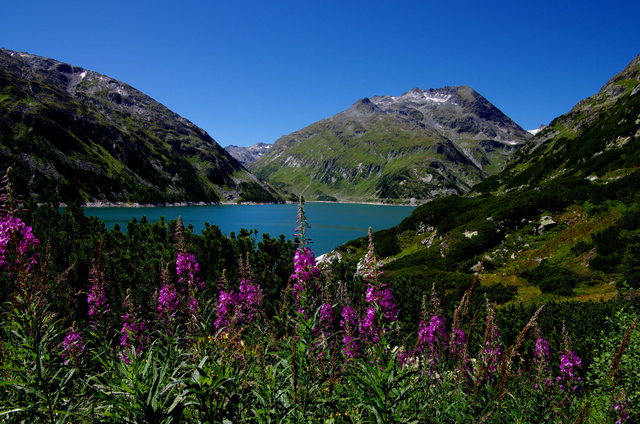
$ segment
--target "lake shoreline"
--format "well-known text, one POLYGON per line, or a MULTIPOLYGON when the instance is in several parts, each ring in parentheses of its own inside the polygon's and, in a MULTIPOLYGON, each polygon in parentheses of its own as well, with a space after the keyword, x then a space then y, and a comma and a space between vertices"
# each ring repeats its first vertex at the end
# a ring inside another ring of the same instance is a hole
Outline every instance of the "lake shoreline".
MULTIPOLYGON (((255 230, 255 236, 259 234, 282 235, 291 240, 297 226, 297 203, 290 202, 286 204, 239 205, 235 203, 227 204, 184 206, 162 207, 158 205, 149 207, 136 206, 131 203, 124 207, 107 207, 103 202, 101 207, 87 207, 82 209, 87 216, 94 216, 101 220, 107 229, 111 229, 117 224, 121 231, 125 231, 134 218, 139 222, 144 217, 146 222, 153 223, 163 220, 169 221, 180 218, 186 228, 192 226, 193 232, 197 234, 206 229, 207 223, 217 226, 225 235, 238 234, 241 229, 255 230)), ((314 240, 313 248, 316 253, 326 253, 349 241, 366 236, 369 227, 379 230, 395 226, 412 213, 414 208, 386 207, 390 205, 325 202, 307 202, 305 206, 305 213, 312 229, 308 236, 314 240)))
MULTIPOLYGON (((238 205, 239 206, 245 205, 249 206, 254 205, 270 205, 293 204, 297 204, 297 202, 288 201, 280 203, 237 202, 221 202, 217 203, 211 202, 182 202, 152 203, 150 204, 134 202, 99 202, 86 202, 80 206, 84 208, 133 208, 175 207, 198 206, 238 205)), ((347 201, 343 202, 323 201, 304 201, 306 203, 345 204, 359 204, 366 205, 389 206, 418 207, 420 204, 391 203, 377 202, 351 202, 347 201)), ((60 207, 66 207, 66 204, 61 202, 60 207)))

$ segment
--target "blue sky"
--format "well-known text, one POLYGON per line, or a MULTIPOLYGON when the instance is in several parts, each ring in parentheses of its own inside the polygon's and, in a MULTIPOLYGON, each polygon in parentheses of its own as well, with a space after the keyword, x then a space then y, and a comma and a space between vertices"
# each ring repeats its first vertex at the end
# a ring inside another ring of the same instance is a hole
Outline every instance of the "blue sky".
POLYGON ((588 1, 414 1, 405 0, 333 1, 233 1, 95 0, 55 2, 48 0, 5 1, 1 8, 0 47, 48 57, 105 74, 137 88, 207 131, 220 145, 248 146, 258 142, 273 143, 277 138, 346 109, 359 99, 376 95, 399 95, 417 86, 424 89, 463 85, 472 87, 526 129, 533 129, 570 110, 578 101, 593 94, 640 53, 639 0, 588 1))

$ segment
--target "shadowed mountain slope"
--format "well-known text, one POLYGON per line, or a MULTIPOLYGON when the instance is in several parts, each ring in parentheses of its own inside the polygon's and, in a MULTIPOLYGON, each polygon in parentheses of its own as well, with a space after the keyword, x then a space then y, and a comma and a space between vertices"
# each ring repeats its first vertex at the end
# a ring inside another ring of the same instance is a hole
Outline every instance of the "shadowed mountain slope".
POLYGON ((246 170, 204 131, 146 95, 126 84, 89 70, 30 54, 0 49, 0 170, 12 166, 14 183, 21 194, 34 196, 38 201, 121 202, 162 203, 168 202, 277 201, 282 200, 269 187, 246 170))

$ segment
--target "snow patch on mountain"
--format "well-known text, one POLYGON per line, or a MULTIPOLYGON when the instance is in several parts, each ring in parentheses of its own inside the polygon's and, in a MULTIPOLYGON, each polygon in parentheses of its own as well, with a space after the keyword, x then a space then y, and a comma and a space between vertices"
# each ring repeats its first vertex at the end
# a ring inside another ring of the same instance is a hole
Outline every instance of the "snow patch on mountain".
POLYGON ((546 125, 542 125, 536 129, 526 131, 533 135, 535 135, 546 128, 547 127, 546 125))

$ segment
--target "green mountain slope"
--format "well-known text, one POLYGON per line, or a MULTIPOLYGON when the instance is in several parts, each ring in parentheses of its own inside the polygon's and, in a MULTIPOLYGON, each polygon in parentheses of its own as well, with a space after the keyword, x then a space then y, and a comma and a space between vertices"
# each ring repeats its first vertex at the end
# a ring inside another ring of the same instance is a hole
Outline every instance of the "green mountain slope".
MULTIPOLYGON (((429 290, 432 284, 444 285, 448 293, 460 293, 472 283, 474 272, 482 269, 480 289, 501 303, 515 299, 526 302, 554 299, 609 299, 623 291, 640 289, 640 156, 640 55, 595 95, 577 104, 569 113, 558 118, 520 150, 504 171, 480 183, 467 196, 451 196, 434 200, 416 209, 413 214, 396 227, 374 233, 379 255, 386 258, 385 274, 396 286, 401 296, 416 297, 429 290)), ((366 240, 358 239, 336 249, 345 257, 359 257, 366 245, 366 240)))
POLYGON ((607 82, 598 93, 580 102, 568 113, 555 119, 549 126, 539 133, 522 149, 518 152, 504 171, 480 184, 474 189, 479 192, 502 191, 552 180, 560 176, 573 176, 593 180, 618 178, 636 169, 640 162, 638 126, 640 122, 640 57, 636 57, 624 70, 607 82))
POLYGON ((322 120, 294 133, 280 138, 267 153, 251 165, 250 169, 258 176, 277 186, 304 196, 310 200, 369 201, 406 201, 410 199, 428 200, 446 195, 466 193, 474 184, 499 171, 509 156, 530 137, 526 132, 470 87, 446 87, 438 90, 414 89, 398 97, 382 96, 359 100, 350 108, 332 117, 322 120))
POLYGON ((204 131, 139 91, 123 83, 97 73, 54 60, 23 53, 0 49, 0 169, 13 168, 13 179, 20 193, 35 196, 38 201, 123 202, 157 203, 164 202, 277 201, 282 200, 269 187, 247 171, 204 131))

